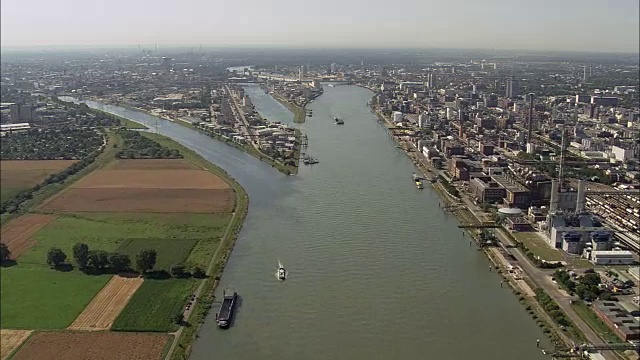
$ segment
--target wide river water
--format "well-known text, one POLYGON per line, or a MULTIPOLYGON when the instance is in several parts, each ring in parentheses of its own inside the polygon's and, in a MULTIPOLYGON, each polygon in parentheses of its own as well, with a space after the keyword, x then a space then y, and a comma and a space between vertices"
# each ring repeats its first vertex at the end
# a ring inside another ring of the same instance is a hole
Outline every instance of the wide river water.
MULTIPOLYGON (((411 177, 416 168, 376 121, 366 104, 373 94, 364 88, 339 85, 325 88, 325 93, 308 106, 314 115, 298 127, 309 137, 308 154, 319 159, 319 165, 301 166, 298 176, 287 177, 247 154, 182 126, 137 111, 91 102, 87 104, 150 126, 181 143, 228 171, 248 192, 250 199, 249 213, 223 275, 219 292, 230 285, 241 295, 241 302, 231 329, 218 330, 211 312, 194 345, 191 359, 275 359, 279 360, 320 359, 482 359, 529 360, 546 358, 536 346, 537 337, 546 345, 545 337, 509 289, 501 288, 499 275, 489 271, 489 262, 463 235, 456 218, 440 210, 438 197, 428 185, 423 191, 416 188, 411 177), (280 283, 274 275, 279 259, 289 270, 289 279, 280 283), (336 126, 331 118, 336 115, 345 118, 345 126, 336 126)), ((246 90, 259 112, 268 119, 291 122, 292 114, 255 85, 247 85, 246 90)))

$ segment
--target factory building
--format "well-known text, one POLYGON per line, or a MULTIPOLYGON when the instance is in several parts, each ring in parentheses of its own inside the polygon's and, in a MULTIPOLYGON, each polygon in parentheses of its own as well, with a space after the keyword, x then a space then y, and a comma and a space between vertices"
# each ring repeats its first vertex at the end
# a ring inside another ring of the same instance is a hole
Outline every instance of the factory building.
MULTIPOLYGON (((583 180, 578 182, 578 190, 575 194, 574 211, 568 211, 568 204, 563 204, 562 208, 559 207, 561 194, 558 190, 558 182, 555 178, 552 182, 551 199, 547 224, 548 228, 549 243, 552 247, 561 249, 570 254, 582 255, 583 254, 588 256, 593 251, 607 251, 611 249, 613 244, 613 231, 603 226, 601 222, 591 214, 586 213, 585 209, 586 203, 586 193, 583 180)), ((572 199, 564 199, 567 203, 572 199)))

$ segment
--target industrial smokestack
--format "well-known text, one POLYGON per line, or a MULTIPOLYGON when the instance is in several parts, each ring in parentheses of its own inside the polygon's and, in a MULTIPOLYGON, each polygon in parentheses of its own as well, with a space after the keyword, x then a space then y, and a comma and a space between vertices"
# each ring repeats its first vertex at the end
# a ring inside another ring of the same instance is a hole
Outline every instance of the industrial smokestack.
POLYGON ((585 181, 583 180, 578 180, 577 196, 576 209, 576 213, 579 214, 583 213, 585 210, 586 200, 585 181))
POLYGON ((549 213, 552 214, 556 212, 557 210, 558 200, 558 196, 559 184, 557 179, 552 179, 551 194, 549 213))

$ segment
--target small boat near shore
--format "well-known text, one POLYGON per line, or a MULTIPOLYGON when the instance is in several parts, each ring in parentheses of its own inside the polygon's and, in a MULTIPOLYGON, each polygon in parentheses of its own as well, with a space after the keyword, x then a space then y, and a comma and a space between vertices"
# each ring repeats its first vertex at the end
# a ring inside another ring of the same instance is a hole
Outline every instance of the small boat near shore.
POLYGON ((424 187, 422 181, 418 180, 416 180, 415 183, 417 188, 419 189, 423 189, 424 187))

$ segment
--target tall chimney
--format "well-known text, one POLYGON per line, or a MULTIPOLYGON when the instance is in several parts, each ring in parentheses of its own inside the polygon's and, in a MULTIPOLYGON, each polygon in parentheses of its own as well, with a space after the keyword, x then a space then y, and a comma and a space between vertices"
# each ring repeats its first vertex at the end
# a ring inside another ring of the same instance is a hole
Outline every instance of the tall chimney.
POLYGON ((586 192, 584 186, 586 181, 582 180, 578 180, 577 192, 576 213, 579 214, 583 213, 585 211, 586 199, 586 192))
POLYGON ((558 199, 558 193, 559 187, 558 180, 556 179, 552 179, 551 194, 550 206, 549 211, 550 214, 554 213, 557 211, 558 199))

